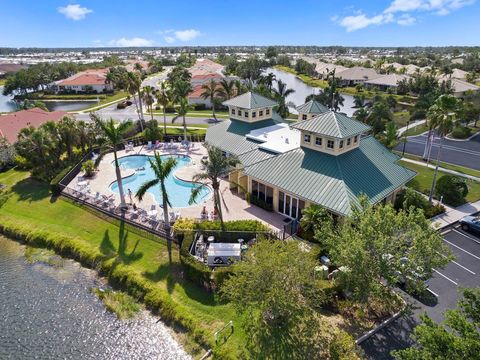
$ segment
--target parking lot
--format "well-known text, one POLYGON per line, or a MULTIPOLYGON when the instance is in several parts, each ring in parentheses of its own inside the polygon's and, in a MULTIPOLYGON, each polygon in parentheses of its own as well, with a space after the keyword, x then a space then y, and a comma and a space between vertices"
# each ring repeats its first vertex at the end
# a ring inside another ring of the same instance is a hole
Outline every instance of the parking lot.
POLYGON ((480 287, 480 234, 463 231, 457 223, 441 232, 445 244, 449 246, 455 257, 454 261, 450 262, 444 269, 436 269, 433 276, 429 282, 429 289, 436 298, 436 302, 429 304, 423 303, 405 293, 401 294, 412 307, 412 311, 408 314, 402 316, 366 341, 362 345, 368 359, 391 359, 390 350, 403 348, 412 345, 410 335, 412 330, 420 321, 420 315, 426 313, 435 321, 440 323, 443 319, 443 315, 446 310, 455 308, 463 287, 480 287))

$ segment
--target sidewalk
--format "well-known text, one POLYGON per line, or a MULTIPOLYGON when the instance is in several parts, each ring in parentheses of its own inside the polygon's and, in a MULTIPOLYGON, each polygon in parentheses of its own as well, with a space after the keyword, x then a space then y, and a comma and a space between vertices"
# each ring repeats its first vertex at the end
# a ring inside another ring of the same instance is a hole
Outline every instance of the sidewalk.
MULTIPOLYGON (((471 180, 480 182, 480 178, 478 177, 466 174, 453 170, 448 169, 441 167, 439 167, 439 171, 462 177, 471 180)), ((407 158, 404 157, 400 159, 403 161, 408 162, 418 165, 434 169, 436 165, 431 163, 427 165, 427 164, 421 161, 414 160, 407 158)))
POLYGON ((397 130, 397 133, 399 137, 406 131, 408 130, 406 129, 410 130, 416 127, 416 126, 424 124, 426 121, 424 118, 423 120, 419 120, 401 128, 397 130))
POLYGON ((459 220, 465 216, 473 214, 480 211, 480 200, 473 203, 468 203, 448 211, 435 217, 431 219, 432 225, 435 229, 441 229, 459 220))

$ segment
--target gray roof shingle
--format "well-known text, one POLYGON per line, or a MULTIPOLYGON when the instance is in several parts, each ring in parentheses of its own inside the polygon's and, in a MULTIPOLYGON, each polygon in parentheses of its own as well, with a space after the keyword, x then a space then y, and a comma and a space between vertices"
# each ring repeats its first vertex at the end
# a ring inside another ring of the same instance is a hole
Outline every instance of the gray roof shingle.
POLYGON ((321 114, 309 120, 302 121, 292 125, 292 128, 331 137, 343 139, 369 131, 371 128, 367 125, 351 118, 343 114, 332 111, 321 113, 321 114))

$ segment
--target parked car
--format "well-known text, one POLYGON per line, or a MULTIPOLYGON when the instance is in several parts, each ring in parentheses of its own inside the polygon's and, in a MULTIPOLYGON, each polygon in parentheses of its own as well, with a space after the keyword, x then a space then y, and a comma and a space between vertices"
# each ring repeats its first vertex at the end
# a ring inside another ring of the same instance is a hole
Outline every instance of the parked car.
POLYGON ((462 229, 466 231, 470 231, 480 233, 480 216, 466 216, 459 221, 462 229))

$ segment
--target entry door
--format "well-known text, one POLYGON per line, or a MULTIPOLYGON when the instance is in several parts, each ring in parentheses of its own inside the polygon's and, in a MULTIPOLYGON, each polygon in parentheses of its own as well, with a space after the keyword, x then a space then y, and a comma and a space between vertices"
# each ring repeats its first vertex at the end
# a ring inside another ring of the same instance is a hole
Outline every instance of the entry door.
POLYGON ((287 216, 292 218, 296 218, 298 214, 298 199, 291 196, 282 192, 279 192, 279 212, 287 216))

